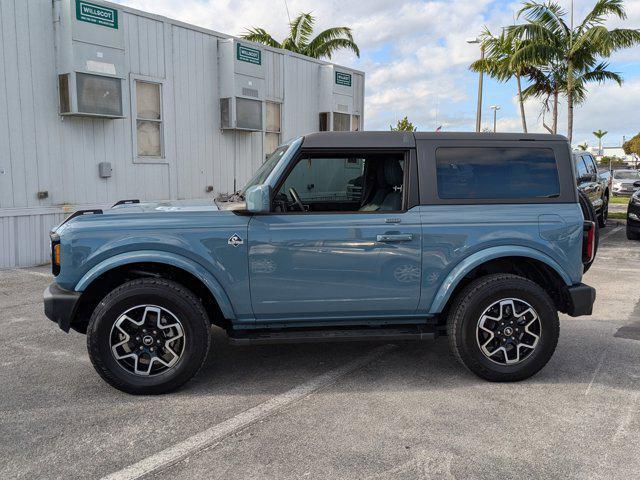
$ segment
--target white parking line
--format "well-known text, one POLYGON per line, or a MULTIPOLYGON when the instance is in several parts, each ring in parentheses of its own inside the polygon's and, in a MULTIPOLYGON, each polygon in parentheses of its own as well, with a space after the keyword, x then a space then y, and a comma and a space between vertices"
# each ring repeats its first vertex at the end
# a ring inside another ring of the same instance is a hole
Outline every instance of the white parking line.
POLYGON ((619 226, 608 232, 600 237, 600 241, 601 241, 616 233, 622 229, 623 227, 624 226, 619 226))
POLYGON ((341 367, 334 369, 269 400, 190 437, 168 448, 146 458, 130 466, 106 476, 102 480, 133 480, 168 467, 202 450, 215 444, 231 434, 257 421, 275 413, 284 407, 297 401, 324 387, 334 383, 342 377, 370 363, 395 348, 395 345, 383 345, 341 367))

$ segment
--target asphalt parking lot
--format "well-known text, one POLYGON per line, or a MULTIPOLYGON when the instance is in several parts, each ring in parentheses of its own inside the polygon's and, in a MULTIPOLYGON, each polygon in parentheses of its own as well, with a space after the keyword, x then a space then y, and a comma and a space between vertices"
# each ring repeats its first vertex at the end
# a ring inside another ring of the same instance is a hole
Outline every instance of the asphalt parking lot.
POLYGON ((624 228, 613 222, 603 233, 597 261, 583 280, 599 289, 594 316, 576 319, 562 316, 559 346, 549 365, 533 378, 517 384, 492 384, 480 380, 462 368, 449 353, 445 337, 429 342, 388 345, 368 343, 230 347, 221 331, 214 332, 214 348, 199 375, 175 394, 156 397, 134 397, 112 389, 97 376, 88 360, 84 336, 73 332, 67 336, 42 315, 41 292, 51 280, 47 266, 0 272, 0 324, 3 334, 0 344, 0 478, 99 478, 113 473, 112 478, 133 478, 148 471, 148 478, 396 478, 640 478, 640 243, 625 240, 624 228))

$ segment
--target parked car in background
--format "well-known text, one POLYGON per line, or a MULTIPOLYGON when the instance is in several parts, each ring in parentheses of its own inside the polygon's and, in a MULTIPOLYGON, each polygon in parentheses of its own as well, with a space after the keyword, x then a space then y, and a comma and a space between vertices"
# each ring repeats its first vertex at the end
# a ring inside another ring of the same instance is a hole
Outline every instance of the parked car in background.
POLYGON ((628 208, 627 215, 627 223, 626 232, 628 240, 640 240, 640 188, 631 196, 628 208))
POLYGON ((614 196, 625 195, 623 196, 631 195, 635 192, 640 189, 640 171, 631 169, 617 169, 612 172, 613 181, 612 182, 612 192, 614 196))
POLYGON ((577 186, 580 191, 589 199, 597 216, 598 224, 600 228, 606 227, 606 222, 608 217, 610 193, 609 180, 598 173, 596 163, 594 158, 590 153, 579 151, 574 151, 574 157, 577 186))

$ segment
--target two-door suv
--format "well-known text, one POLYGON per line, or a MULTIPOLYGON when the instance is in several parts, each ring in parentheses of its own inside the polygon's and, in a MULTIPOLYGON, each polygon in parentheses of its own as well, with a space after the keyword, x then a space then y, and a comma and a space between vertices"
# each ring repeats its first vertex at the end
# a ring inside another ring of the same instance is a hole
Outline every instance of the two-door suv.
POLYGON ((559 333, 558 311, 574 316, 591 314, 596 290, 581 283, 584 267, 594 259, 596 223, 585 220, 578 199, 572 153, 565 137, 544 135, 379 132, 313 133, 277 148, 243 190, 223 201, 119 202, 112 209, 77 212, 51 232, 54 282, 44 293, 45 314, 67 332, 71 328, 86 334, 90 358, 97 372, 114 387, 132 393, 162 393, 176 388, 195 375, 208 354, 211 324, 225 329, 232 344, 342 340, 394 341, 447 335, 454 354, 470 371, 490 381, 514 381, 531 377, 547 363, 556 347, 559 333))

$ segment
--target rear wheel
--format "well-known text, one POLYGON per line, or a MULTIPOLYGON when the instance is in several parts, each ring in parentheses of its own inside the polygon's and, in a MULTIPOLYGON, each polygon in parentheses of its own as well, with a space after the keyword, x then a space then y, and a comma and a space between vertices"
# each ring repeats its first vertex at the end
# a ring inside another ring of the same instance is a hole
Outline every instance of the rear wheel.
POLYGON ((195 375, 203 363, 209 349, 210 337, 210 323, 200 301, 188 290, 181 285, 164 279, 147 278, 130 281, 116 288, 103 299, 93 312, 87 331, 87 343, 90 358, 95 369, 102 378, 117 389, 134 394, 160 394, 176 389, 195 375))
POLYGON ((451 350, 461 363, 478 376, 490 381, 518 381, 531 377, 546 365, 556 348, 559 332, 559 322, 556 309, 548 295, 539 285, 525 278, 508 274, 496 274, 480 278, 471 283, 454 299, 448 320, 448 333, 451 350))

